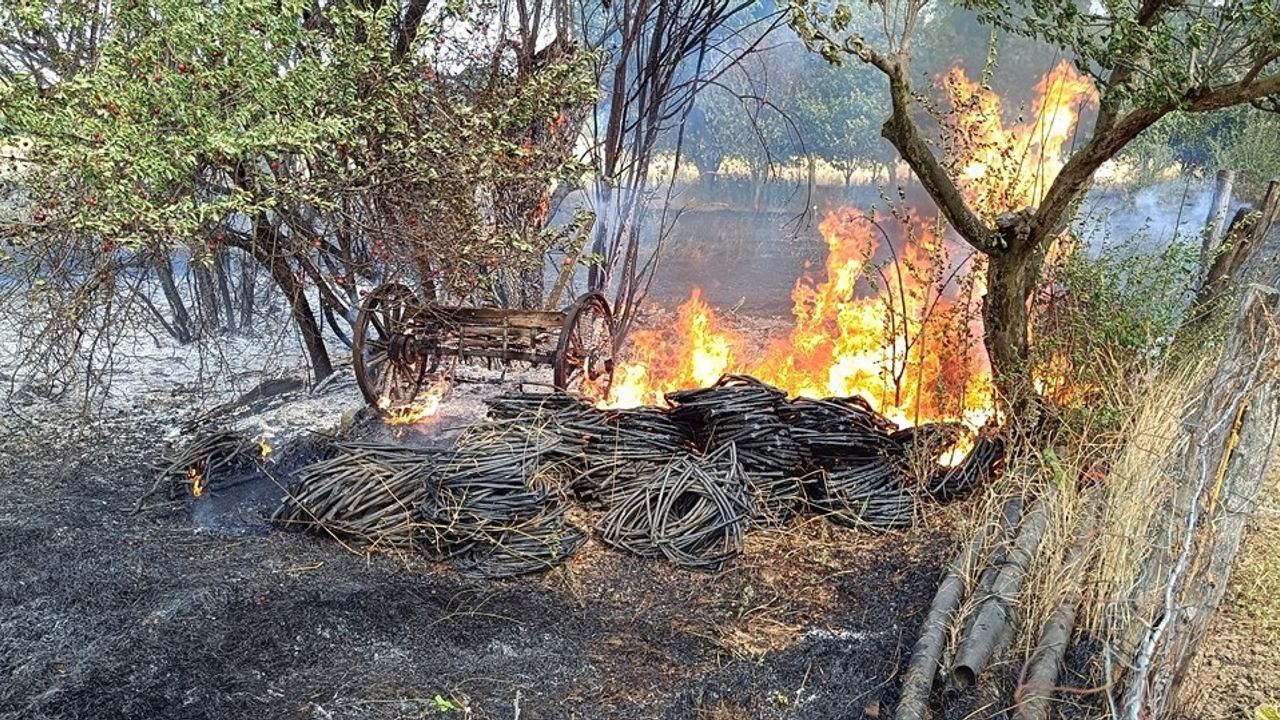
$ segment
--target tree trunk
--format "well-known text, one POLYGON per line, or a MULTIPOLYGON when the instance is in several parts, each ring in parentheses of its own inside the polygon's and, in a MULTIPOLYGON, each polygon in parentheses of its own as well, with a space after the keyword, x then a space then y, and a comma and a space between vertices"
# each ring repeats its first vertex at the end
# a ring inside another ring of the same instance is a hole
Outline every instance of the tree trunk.
POLYGON ((317 383, 323 380, 333 373, 332 364, 322 338, 320 328, 306 295, 304 284, 294 277, 287 261, 278 257, 263 258, 268 265, 273 278, 284 293, 290 305, 292 315, 309 356, 314 378, 317 383))
POLYGON ((191 266, 193 274, 196 293, 196 305, 202 333, 209 335, 216 334, 220 323, 220 310, 217 298, 213 276, 209 269, 199 260, 193 259, 191 266))
POLYGON ((257 272, 257 266, 251 257, 246 254, 240 258, 240 285, 238 291, 240 299, 240 320, 239 327, 243 330, 251 330, 256 301, 255 290, 255 283, 257 272))
POLYGON ((1221 170, 1217 173, 1214 191, 1203 237, 1198 278, 1203 280, 1213 260, 1213 256, 1220 244, 1233 187, 1235 172, 1230 170, 1221 170))
POLYGON ((191 319, 176 284, 173 273, 170 256, 164 252, 156 253, 154 264, 162 290, 173 314, 173 327, 175 339, 182 344, 186 344, 192 341, 191 319))
POLYGON ((1029 322, 1029 302, 1040 278, 1044 256, 1043 251, 1035 250, 1028 252, 1012 251, 988 256, 987 287, 983 303, 984 342, 992 368, 994 382, 1002 405, 1015 413, 1025 408, 1035 394, 1030 375, 1029 322))
POLYGON ((1212 316, 1220 302, 1234 287, 1238 287, 1244 273, 1265 241, 1272 227, 1280 216, 1280 180, 1272 180, 1268 187, 1261 210, 1251 213, 1239 212, 1226 233, 1225 246, 1217 252, 1197 293, 1188 315, 1187 329, 1195 329, 1212 316))
POLYGON ((235 246, 247 252, 260 264, 267 269, 289 303, 292 316, 308 354, 315 382, 322 381, 333 373, 332 364, 322 337, 319 324, 306 295, 306 286, 302 279, 296 277, 287 259, 282 255, 285 251, 280 245, 276 232, 263 216, 255 219, 252 237, 243 237, 235 246))
POLYGON ((541 253, 532 253, 523 267, 519 271, 520 298, 519 305, 521 309, 537 309, 542 307, 544 302, 544 272, 543 257, 541 253))
POLYGON ((236 327, 236 320, 228 273, 228 263, 227 252, 225 248, 220 248, 214 252, 213 259, 214 264, 213 268, 221 305, 225 316, 226 328, 233 331, 236 327))

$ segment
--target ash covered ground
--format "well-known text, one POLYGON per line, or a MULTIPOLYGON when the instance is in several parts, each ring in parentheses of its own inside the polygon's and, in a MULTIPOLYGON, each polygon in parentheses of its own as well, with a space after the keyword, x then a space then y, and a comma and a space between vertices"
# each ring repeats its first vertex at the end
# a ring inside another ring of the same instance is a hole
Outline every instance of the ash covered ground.
MULTIPOLYGON (((564 567, 542 575, 503 581, 467 579, 418 555, 366 554, 324 537, 282 532, 226 538, 194 529, 187 502, 157 496, 141 514, 130 514, 188 420, 209 412, 270 376, 299 377, 299 366, 289 347, 244 337, 225 343, 216 358, 146 340, 116 368, 112 392, 93 414, 84 414, 72 394, 57 401, 15 381, 0 433, 0 714, 3 718, 61 718, 844 718, 883 714, 893 709, 897 670, 904 664, 951 539, 943 516, 913 530, 877 535, 842 529, 812 518, 783 532, 752 534, 744 556, 718 575, 699 574, 617 552, 592 541, 564 567)), ((362 404, 348 368, 335 381, 227 412, 223 420, 242 429, 268 433, 279 448, 316 431, 330 431, 362 404)), ((522 381, 548 382, 547 370, 468 370, 445 407, 459 423, 482 412, 481 399, 522 381)))

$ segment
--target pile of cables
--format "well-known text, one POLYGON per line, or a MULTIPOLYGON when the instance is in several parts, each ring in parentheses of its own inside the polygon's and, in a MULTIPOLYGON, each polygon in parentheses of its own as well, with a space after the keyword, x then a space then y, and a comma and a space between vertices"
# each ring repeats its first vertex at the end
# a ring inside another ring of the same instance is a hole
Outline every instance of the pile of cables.
POLYGON ((474 428, 461 439, 456 450, 431 468, 426 481, 427 497, 419 506, 420 528, 427 550, 451 561, 464 574, 487 577, 501 577, 545 570, 568 558, 586 539, 585 533, 566 519, 569 503, 568 475, 556 458, 559 439, 537 433, 536 429, 509 423, 497 423, 474 428))
POLYGON ((671 418, 687 432, 694 445, 701 453, 711 456, 726 451, 735 456, 744 480, 754 495, 755 505, 750 520, 755 527, 782 527, 799 511, 803 498, 800 478, 803 474, 804 454, 791 435, 791 429, 780 417, 778 409, 786 403, 786 393, 751 377, 726 374, 711 388, 670 393, 666 399, 675 406, 670 412, 671 418))
POLYGON ((559 442, 553 437, 537 438, 528 427, 515 430, 509 424, 491 423, 474 427, 455 449, 438 449, 388 443, 338 443, 333 456, 302 469, 272 520, 287 528, 320 531, 342 539, 358 539, 374 547, 423 550, 452 564, 464 574, 487 577, 511 576, 548 569, 571 555, 585 541, 586 533, 566 520, 569 503, 567 476, 557 467, 552 450, 559 442))
POLYGON ((417 540, 416 515, 418 505, 426 496, 426 471, 450 453, 444 450, 403 445, 349 442, 335 444, 332 457, 313 463, 302 470, 272 518, 273 522, 288 528, 319 531, 345 539, 359 539, 373 546, 407 549, 415 546, 417 540))
POLYGON ((742 475, 742 467, 732 445, 727 445, 708 456, 688 454, 676 457, 648 482, 636 486, 618 498, 599 524, 601 539, 609 545, 627 550, 644 557, 663 556, 683 568, 714 572, 742 552, 746 522, 755 507, 742 475))
POLYGON ((802 450, 809 472, 806 476, 805 489, 811 506, 837 524, 864 529, 885 530, 910 524, 914 516, 915 502, 902 469, 905 447, 894 437, 898 427, 874 411, 862 397, 819 399, 796 398, 779 411, 791 427, 794 440, 802 450))
POLYGON ((966 495, 1000 472, 1003 467, 1005 448, 1003 439, 997 435, 980 435, 971 449, 960 464, 951 467, 937 466, 928 477, 926 490, 933 498, 944 502, 954 500, 966 495))
POLYGON ((232 430, 221 428, 212 428, 199 434, 176 450, 169 465, 161 471, 161 476, 187 485, 190 495, 198 496, 205 492, 218 492, 258 478, 262 466, 258 442, 232 430))
POLYGON ((600 410, 581 402, 549 401, 545 399, 571 397, 560 393, 550 395, 526 394, 503 396, 490 402, 490 417, 519 427, 542 426, 561 440, 559 446, 551 451, 555 459, 572 470, 571 486, 576 498, 590 509, 605 509, 659 473, 674 458, 693 451, 692 443, 681 428, 662 409, 649 407, 613 410, 600 410))
POLYGON ((501 577, 545 570, 569 558, 587 538, 583 529, 568 519, 576 503, 598 512, 595 530, 603 543, 646 557, 662 557, 684 568, 714 572, 742 551, 745 534, 752 528, 783 526, 798 513, 813 510, 840 525, 882 531, 911 523, 922 497, 943 501, 959 498, 999 471, 1004 449, 998 436, 981 435, 963 463, 947 468, 938 460, 965 432, 959 424, 939 423, 900 430, 860 398, 788 399, 786 393, 751 377, 728 375, 711 387, 667 394, 669 408, 599 409, 569 394, 508 394, 489 401, 489 420, 470 429, 448 450, 350 443, 338 445, 335 456, 306 468, 275 518, 285 525, 318 527, 337 535, 366 538, 375 544, 421 548, 472 576, 501 577))

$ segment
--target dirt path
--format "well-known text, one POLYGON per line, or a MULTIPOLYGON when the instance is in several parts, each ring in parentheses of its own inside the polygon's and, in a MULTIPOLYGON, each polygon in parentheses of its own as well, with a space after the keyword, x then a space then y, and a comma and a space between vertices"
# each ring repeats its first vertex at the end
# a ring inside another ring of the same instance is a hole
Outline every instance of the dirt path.
POLYGON ((718 576, 695 575, 591 545, 564 570, 529 579, 496 582, 465 579, 419 558, 361 557, 328 539, 282 533, 227 540, 194 534, 181 506, 132 517, 126 512, 148 484, 164 427, 121 414, 79 430, 58 417, 6 430, 0 463, 0 717, 25 718, 521 718, 846 718, 893 705, 895 673, 909 647, 945 550, 945 535, 931 528, 881 536, 838 530, 818 520, 784 534, 754 536, 742 561, 718 576))

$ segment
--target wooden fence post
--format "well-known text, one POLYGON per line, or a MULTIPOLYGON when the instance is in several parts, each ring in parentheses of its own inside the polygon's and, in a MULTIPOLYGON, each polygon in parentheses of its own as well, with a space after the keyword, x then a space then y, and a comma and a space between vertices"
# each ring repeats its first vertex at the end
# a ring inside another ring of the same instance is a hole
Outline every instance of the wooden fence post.
POLYGON ((1197 280, 1203 281, 1214 258, 1214 254, 1220 245, 1225 227, 1226 216, 1229 208, 1235 176, 1235 172, 1231 170, 1219 170, 1216 176, 1215 186, 1206 222, 1202 243, 1197 280))
POLYGON ((1254 284, 1248 288, 1225 349, 1197 405, 1184 424, 1185 450, 1169 481, 1176 483, 1168 528, 1173 554, 1171 567, 1158 583, 1160 597, 1149 614, 1147 630, 1141 635, 1128 675, 1120 716, 1127 720, 1168 717, 1175 711, 1176 692, 1215 611, 1223 597, 1248 519, 1256 508, 1263 485, 1272 474, 1280 411, 1280 339, 1276 326, 1280 291, 1254 284))

